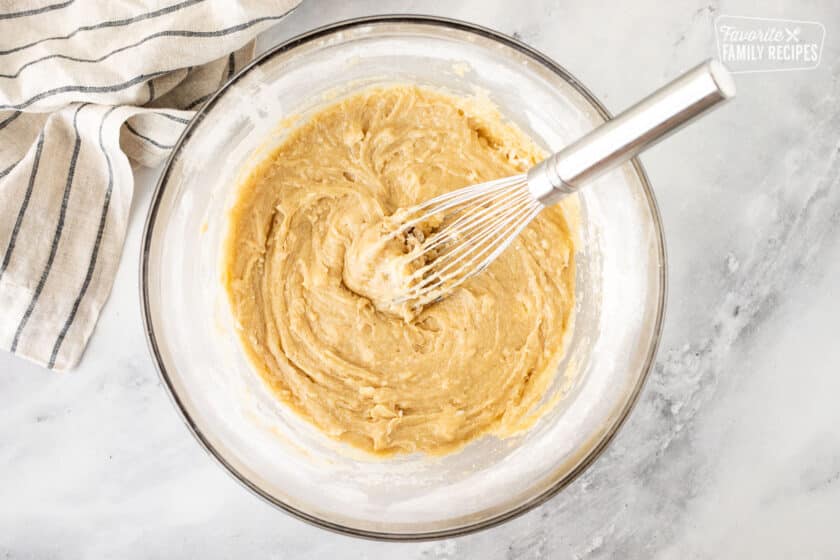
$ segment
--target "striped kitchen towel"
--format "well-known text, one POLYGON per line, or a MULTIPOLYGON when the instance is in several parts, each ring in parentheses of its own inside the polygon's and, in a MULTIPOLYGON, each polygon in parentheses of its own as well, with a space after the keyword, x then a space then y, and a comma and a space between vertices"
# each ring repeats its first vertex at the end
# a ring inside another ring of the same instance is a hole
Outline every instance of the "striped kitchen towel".
POLYGON ((0 347, 56 370, 71 368, 78 362, 110 291, 124 241, 133 189, 132 161, 146 165, 158 164, 167 154, 195 110, 252 57, 254 37, 294 8, 300 0, 45 0, 0 0, 0 347))

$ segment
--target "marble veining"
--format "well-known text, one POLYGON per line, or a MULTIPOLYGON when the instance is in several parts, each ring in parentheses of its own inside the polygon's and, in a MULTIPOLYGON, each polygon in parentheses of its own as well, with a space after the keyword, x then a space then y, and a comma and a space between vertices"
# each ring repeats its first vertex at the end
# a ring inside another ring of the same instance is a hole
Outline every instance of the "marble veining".
POLYGON ((822 21, 828 29, 820 67, 809 71, 738 75, 738 100, 643 156, 661 208, 669 251, 670 289, 666 325, 657 363, 636 409, 606 453, 583 476, 550 502, 500 527, 458 539, 418 544, 374 543, 331 534, 285 516, 242 489, 199 448, 180 421, 156 375, 142 335, 137 290, 140 231, 157 170, 139 170, 130 230, 114 289, 79 370, 64 375, 50 373, 7 355, 0 356, 0 558, 387 558, 804 558, 827 558, 840 556, 840 406, 840 346, 836 341, 840 294, 840 44, 831 24, 840 18, 840 6, 828 0, 764 2, 745 0, 613 3, 601 0, 582 3, 530 0, 527 4, 503 1, 305 1, 300 9, 261 39, 262 48, 316 26, 348 17, 385 12, 431 13, 472 21, 515 36, 548 54, 575 74, 615 112, 682 70, 716 53, 712 21, 719 13, 822 21))

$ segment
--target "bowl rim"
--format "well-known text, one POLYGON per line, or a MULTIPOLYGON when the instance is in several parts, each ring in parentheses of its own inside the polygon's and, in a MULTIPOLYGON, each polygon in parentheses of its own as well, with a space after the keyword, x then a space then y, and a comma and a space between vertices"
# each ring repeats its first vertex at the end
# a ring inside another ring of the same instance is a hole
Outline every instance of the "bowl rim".
POLYGON ((499 525, 525 513, 549 500, 585 472, 611 442, 633 409, 654 364, 662 334, 667 296, 667 255, 661 216, 647 173, 638 158, 632 158, 631 163, 640 182, 653 218, 659 262, 659 294, 652 336, 641 374, 624 406, 600 439, 577 465, 548 488, 520 505, 486 519, 458 527, 415 533, 394 533, 350 527, 321 518, 277 499, 251 481, 226 460, 207 438, 189 414, 175 389, 160 352, 152 324, 149 296, 149 252, 162 197, 174 162, 178 159, 182 147, 195 130, 196 126, 229 88, 247 73, 276 56, 329 34, 365 25, 401 23, 425 25, 448 28, 480 36, 517 50, 557 75, 577 91, 603 119, 610 120, 612 115, 595 95, 565 68, 539 51, 517 39, 485 27, 456 19, 420 14, 385 14, 352 18, 321 26, 293 37, 268 49, 253 60, 217 90, 197 112, 186 126, 167 158, 155 187, 143 229, 139 271, 139 280, 143 327, 148 348, 159 375, 174 406, 189 430, 201 446, 235 480, 258 497, 298 519, 314 526, 344 535, 380 541, 415 542, 462 536, 499 525))

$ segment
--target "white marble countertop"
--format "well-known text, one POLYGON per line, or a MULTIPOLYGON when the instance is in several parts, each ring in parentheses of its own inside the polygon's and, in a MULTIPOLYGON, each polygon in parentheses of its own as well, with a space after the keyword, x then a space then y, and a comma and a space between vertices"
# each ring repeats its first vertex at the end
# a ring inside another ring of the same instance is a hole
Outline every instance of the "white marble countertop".
POLYGON ((715 55, 714 16, 728 14, 822 21, 828 29, 821 64, 816 70, 738 75, 738 100, 643 157, 661 207, 669 250, 670 290, 666 325, 656 367, 633 414, 605 454, 577 482, 546 504, 495 529, 449 541, 386 545, 335 535, 297 521, 247 493, 200 448, 184 426, 159 381, 142 335, 137 286, 140 230, 158 170, 139 170, 131 226, 113 292, 79 369, 67 374, 50 373, 8 355, 0 354, 0 558, 408 558, 824 558, 840 556, 840 344, 837 339, 840 306, 840 114, 840 5, 833 0, 761 2, 757 0, 645 0, 633 3, 537 1, 305 1, 303 6, 262 40, 265 45, 341 18, 383 12, 425 12, 473 21, 519 37, 565 65, 615 112, 701 59, 715 55))

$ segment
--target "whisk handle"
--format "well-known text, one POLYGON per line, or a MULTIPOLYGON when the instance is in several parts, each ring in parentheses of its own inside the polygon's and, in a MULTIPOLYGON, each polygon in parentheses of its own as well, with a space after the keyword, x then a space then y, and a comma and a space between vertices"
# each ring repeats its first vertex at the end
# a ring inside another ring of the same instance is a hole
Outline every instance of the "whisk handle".
POLYGON ((528 175, 529 188, 536 198, 545 204, 552 204, 598 176, 620 165, 734 96, 735 88, 732 77, 721 63, 715 60, 708 60, 685 73, 567 147, 551 156, 533 168, 528 175))

